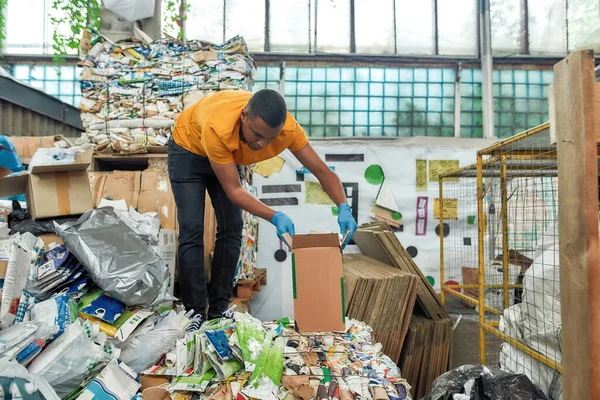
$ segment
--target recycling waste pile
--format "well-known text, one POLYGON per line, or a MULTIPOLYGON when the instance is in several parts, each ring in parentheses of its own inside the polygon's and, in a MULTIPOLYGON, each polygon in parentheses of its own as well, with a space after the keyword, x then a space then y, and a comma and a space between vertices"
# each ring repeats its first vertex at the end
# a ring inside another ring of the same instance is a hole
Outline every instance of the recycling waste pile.
POLYGON ((89 142, 95 144, 97 152, 128 154, 146 152, 150 148, 165 145, 170 137, 176 119, 183 110, 211 92, 222 90, 250 90, 253 83, 252 76, 256 66, 248 51, 246 43, 241 36, 237 36, 220 45, 198 40, 188 41, 184 43, 163 39, 147 43, 134 39, 123 40, 113 43, 102 35, 98 35, 89 42, 88 48, 82 49, 81 102, 80 108, 82 121, 86 130, 78 144, 89 142))
POLYGON ((207 322, 197 331, 189 331, 191 310, 180 309, 168 293, 169 272, 161 259, 152 249, 152 224, 140 222, 132 228, 132 220, 140 220, 140 216, 106 207, 87 212, 76 221, 55 225, 55 231, 65 244, 52 243, 46 251, 42 240, 28 232, 9 235, 5 225, 0 242, 0 266, 6 269, 0 306, 0 374, 9 384, 13 395, 35 392, 45 399, 130 399, 140 393, 146 398, 215 398, 230 399, 339 398, 408 399, 410 387, 393 361, 381 352, 382 346, 372 342, 372 329, 365 324, 348 319, 344 333, 297 334, 290 319, 263 323, 249 315, 231 311, 229 317, 207 322))

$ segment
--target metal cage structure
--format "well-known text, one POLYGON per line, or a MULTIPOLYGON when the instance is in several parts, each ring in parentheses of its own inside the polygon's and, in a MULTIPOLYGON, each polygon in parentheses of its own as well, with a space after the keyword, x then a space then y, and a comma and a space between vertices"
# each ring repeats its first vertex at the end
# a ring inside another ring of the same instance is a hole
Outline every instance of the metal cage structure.
POLYGON ((558 391, 562 390, 560 290, 558 252, 558 169, 556 145, 551 143, 549 124, 546 123, 478 151, 476 164, 440 175, 439 182, 440 193, 436 208, 441 225, 440 244, 440 280, 442 284, 442 298, 450 312, 458 312, 468 320, 476 312, 478 321, 478 330, 472 329, 466 333, 472 337, 471 343, 479 342, 479 349, 472 349, 468 356, 472 361, 491 366, 499 366, 514 373, 525 373, 552 398, 558 397, 558 391), (460 299, 467 310, 459 310, 449 297, 460 299))
POLYGON ((476 164, 439 175, 439 196, 434 207, 435 216, 440 220, 440 265, 441 299, 451 313, 473 315, 473 310, 457 309, 450 299, 456 299, 476 310, 478 324, 466 340, 471 345, 478 341, 478 353, 472 349, 469 361, 527 375, 551 399, 600 398, 600 286, 600 215, 599 210, 600 162, 600 80, 595 72, 593 51, 576 51, 554 66, 555 82, 549 87, 550 121, 478 151, 476 164))

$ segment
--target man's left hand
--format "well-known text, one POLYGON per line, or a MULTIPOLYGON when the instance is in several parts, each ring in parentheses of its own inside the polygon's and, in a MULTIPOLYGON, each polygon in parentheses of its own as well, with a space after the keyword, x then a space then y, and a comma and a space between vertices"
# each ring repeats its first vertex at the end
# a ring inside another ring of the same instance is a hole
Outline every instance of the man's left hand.
POLYGON ((357 223, 354 218, 350 206, 346 203, 342 203, 338 208, 338 222, 342 236, 345 237, 348 232, 348 235, 342 245, 342 249, 345 248, 358 228, 357 223))

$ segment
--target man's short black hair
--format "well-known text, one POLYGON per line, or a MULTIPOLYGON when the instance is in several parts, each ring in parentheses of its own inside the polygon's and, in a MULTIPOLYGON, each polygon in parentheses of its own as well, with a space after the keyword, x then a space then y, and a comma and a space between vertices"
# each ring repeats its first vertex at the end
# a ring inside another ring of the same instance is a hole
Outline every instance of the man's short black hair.
POLYGON ((255 93, 251 98, 246 107, 249 119, 253 119, 259 117, 264 120, 267 125, 272 128, 276 128, 281 126, 286 122, 287 110, 286 104, 282 96, 276 91, 269 89, 262 89, 255 93))

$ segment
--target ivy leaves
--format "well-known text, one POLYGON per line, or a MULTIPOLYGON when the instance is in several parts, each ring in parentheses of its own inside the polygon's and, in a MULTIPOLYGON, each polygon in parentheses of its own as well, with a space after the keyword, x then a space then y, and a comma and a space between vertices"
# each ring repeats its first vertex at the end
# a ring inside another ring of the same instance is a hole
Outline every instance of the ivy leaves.
MULTIPOLYGON (((53 40, 54 62, 60 62, 64 61, 63 56, 64 56, 79 48, 81 37, 84 29, 90 27, 96 30, 100 29, 100 13, 101 5, 100 0, 53 0, 52 7, 53 11, 50 19, 54 29, 53 34, 53 40)), ((0 0, 1 2, 8 0, 0 0)))

